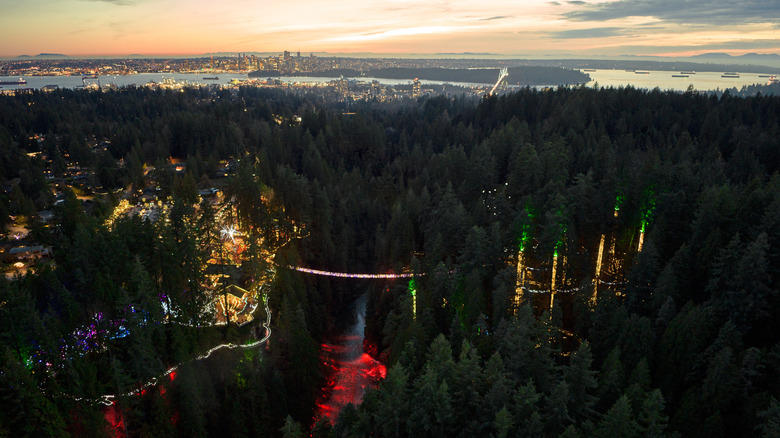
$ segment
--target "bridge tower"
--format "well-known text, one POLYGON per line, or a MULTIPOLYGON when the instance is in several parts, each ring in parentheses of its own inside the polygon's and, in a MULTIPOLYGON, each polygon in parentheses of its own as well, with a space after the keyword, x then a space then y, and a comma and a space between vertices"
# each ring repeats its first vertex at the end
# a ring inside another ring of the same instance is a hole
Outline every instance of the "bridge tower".
POLYGON ((500 69, 497 82, 495 84, 489 93, 489 95, 493 95, 500 84, 508 75, 508 67, 504 67, 500 69))

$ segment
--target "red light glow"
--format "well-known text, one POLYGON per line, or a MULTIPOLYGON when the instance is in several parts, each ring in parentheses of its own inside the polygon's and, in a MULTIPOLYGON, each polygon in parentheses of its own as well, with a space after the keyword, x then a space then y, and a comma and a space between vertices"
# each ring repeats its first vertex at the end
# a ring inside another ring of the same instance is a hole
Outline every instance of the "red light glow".
POLYGON ((109 430, 110 435, 118 438, 122 438, 126 436, 124 430, 124 419, 121 412, 115 403, 105 407, 103 411, 104 417, 110 426, 109 430))
MULTIPOLYGON (((323 353, 322 362, 329 376, 326 385, 322 390, 322 401, 317 404, 318 410, 317 419, 327 418, 330 422, 334 423, 343 407, 347 404, 359 405, 366 390, 370 387, 375 387, 381 379, 386 378, 386 367, 367 353, 363 352, 361 339, 356 336, 345 336, 340 338, 338 344, 325 344, 321 345, 323 353)), ((367 345, 366 351, 376 351, 375 347, 367 345)))

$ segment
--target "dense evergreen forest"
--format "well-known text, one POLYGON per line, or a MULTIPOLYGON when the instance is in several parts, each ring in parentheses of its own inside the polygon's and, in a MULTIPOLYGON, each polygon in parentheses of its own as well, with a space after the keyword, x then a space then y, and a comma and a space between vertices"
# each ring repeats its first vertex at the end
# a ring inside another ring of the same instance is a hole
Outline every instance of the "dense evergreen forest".
POLYGON ((113 407, 123 414, 122 432, 134 436, 305 436, 311 426, 313 436, 627 436, 779 436, 780 432, 780 194, 780 98, 575 87, 544 91, 529 90, 478 100, 440 96, 405 104, 354 103, 346 114, 340 104, 263 89, 159 91, 136 89, 102 92, 60 90, 0 97, 0 178, 5 184, 0 213, 3 225, 25 216, 35 243, 52 245, 54 263, 22 278, 0 281, 0 436, 102 436, 108 433, 105 407, 87 400, 123 391, 221 342, 247 338, 247 330, 233 326, 196 330, 204 249, 215 236, 209 206, 198 203, 197 189, 221 185, 239 205, 239 215, 259 228, 273 210, 306 227, 307 236, 278 250, 275 263, 344 272, 414 272, 415 282, 326 279, 279 268, 269 298, 274 330, 267 348, 192 362, 142 396, 122 396, 113 407), (369 291, 366 338, 389 368, 387 378, 356 407, 345 407, 335 425, 315 421, 314 406, 322 384, 318 345, 334 333, 336 315, 364 291, 369 291), (111 228, 104 225, 123 189, 148 185, 145 166, 154 166, 153 183, 174 206, 165 220, 118 219, 111 228), (76 329, 123 316, 129 336, 95 341, 99 347, 77 354, 58 346, 76 329), (64 181, 74 165, 90 170, 86 185, 66 184, 64 202, 56 203, 46 173, 64 181), (520 256, 531 271, 561 279, 558 286, 518 289, 520 256), (599 282, 600 247, 605 235, 613 242, 610 282, 599 282), (240 158, 233 176, 220 181, 220 161, 240 158), (275 194, 268 209, 251 202, 270 186, 275 194), (86 211, 76 196, 94 188, 94 206, 86 211), (54 226, 40 223, 35 212, 53 209, 54 226), (159 305, 161 294, 178 306, 175 316, 159 305), (186 172, 176 173, 167 165, 172 157, 186 164, 186 172), (549 289, 559 290, 552 307, 549 289))

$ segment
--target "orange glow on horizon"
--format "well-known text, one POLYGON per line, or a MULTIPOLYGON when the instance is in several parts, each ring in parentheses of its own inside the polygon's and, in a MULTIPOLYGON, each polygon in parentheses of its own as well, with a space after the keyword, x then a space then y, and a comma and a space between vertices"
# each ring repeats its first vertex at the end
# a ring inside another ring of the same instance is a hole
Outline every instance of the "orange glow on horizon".
POLYGON ((401 0, 319 2, 311 0, 293 0, 283 3, 259 3, 246 0, 228 0, 215 8, 213 3, 202 0, 167 0, 163 3, 144 0, 59 2, 52 0, 30 0, 6 5, 0 23, 0 57, 57 53, 73 56, 195 56, 209 53, 240 52, 276 53, 284 50, 349 54, 364 52, 391 55, 473 52, 522 57, 612 55, 684 56, 706 52, 747 53, 780 53, 779 47, 765 47, 777 39, 774 23, 733 22, 720 26, 690 25, 648 16, 609 17, 598 19, 574 19, 567 14, 586 11, 597 5, 568 2, 493 0, 486 2, 451 0, 444 3, 401 0))

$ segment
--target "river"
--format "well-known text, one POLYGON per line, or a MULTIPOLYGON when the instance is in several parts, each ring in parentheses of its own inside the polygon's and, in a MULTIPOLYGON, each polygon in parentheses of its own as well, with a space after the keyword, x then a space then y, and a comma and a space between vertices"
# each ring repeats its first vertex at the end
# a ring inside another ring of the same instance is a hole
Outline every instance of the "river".
POLYGON ((386 376, 386 367, 364 351, 364 335, 367 295, 364 294, 354 302, 355 322, 343 335, 336 338, 333 343, 322 345, 323 354, 325 363, 332 373, 324 390, 324 400, 317 404, 317 419, 328 419, 334 424, 342 408, 348 404, 359 405, 367 389, 386 376))

